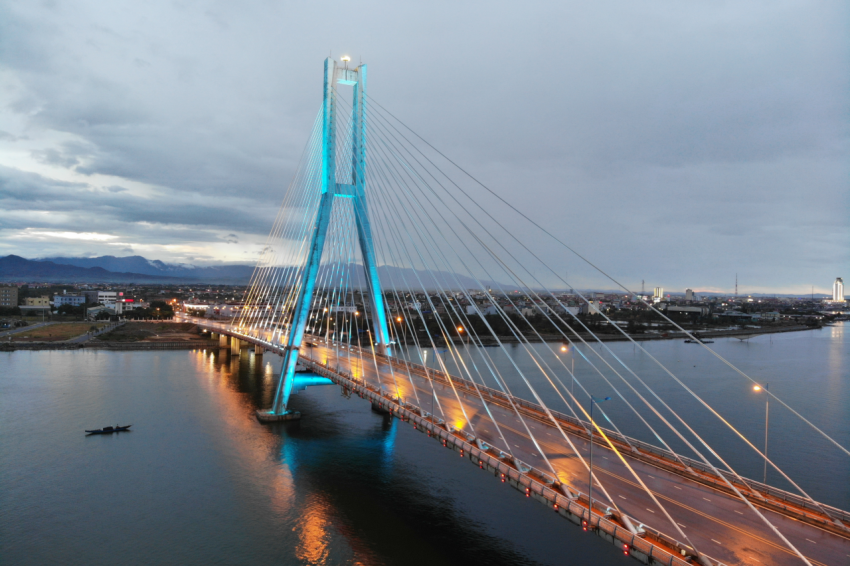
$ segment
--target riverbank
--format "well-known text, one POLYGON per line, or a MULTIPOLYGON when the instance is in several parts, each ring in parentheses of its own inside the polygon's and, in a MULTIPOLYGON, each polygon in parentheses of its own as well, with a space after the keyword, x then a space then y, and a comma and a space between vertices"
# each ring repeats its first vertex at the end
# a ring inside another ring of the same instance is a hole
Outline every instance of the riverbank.
MULTIPOLYGON (((750 337, 769 334, 796 332, 824 328, 821 326, 797 325, 793 326, 734 329, 702 330, 689 331, 692 335, 697 334, 704 339, 708 339, 724 337, 750 337)), ((689 339, 688 335, 681 331, 665 331, 667 332, 634 334, 626 336, 622 334, 601 334, 592 335, 588 333, 569 334, 570 340, 594 342, 598 340, 604 342, 637 341, 680 340, 689 339)), ((559 334, 543 334, 539 336, 527 336, 526 339, 530 342, 562 342, 566 340, 559 334)), ((519 343, 518 339, 513 336, 501 336, 497 339, 503 343, 519 343)), ((485 345, 497 345, 496 339, 489 337, 485 337, 480 342, 485 345)), ((466 343, 467 338, 454 337, 455 344, 466 343)), ((416 345, 409 338, 406 345, 416 345)))
MULTIPOLYGON (((200 340, 127 340, 129 332, 120 337, 124 340, 89 340, 85 342, 0 342, 0 351, 29 350, 65 350, 88 349, 123 350, 192 350, 196 349, 216 350, 221 347, 218 341, 208 339, 200 340)), ((710 330, 697 331, 703 339, 730 337, 745 339, 761 335, 804 331, 822 328, 803 325, 783 327, 710 330)), ((652 333, 633 335, 629 336, 636 341, 683 340, 689 337, 681 331, 665 333, 652 333)), ((614 335, 600 334, 595 337, 585 333, 579 333, 579 337, 571 336, 572 341, 581 341, 594 342, 598 339, 604 342, 621 342, 630 339, 620 334, 614 335)), ((541 337, 528 337, 529 342, 564 342, 562 335, 541 335, 541 337)), ((502 343, 519 343, 513 336, 498 337, 502 343)), ((496 339, 486 338, 480 342, 484 345, 497 345, 496 339)), ((466 343, 465 339, 454 339, 457 344, 466 343)), ((408 340, 407 346, 416 345, 412 340, 408 340)), ((422 345, 430 346, 429 342, 423 341, 422 345)), ((445 343, 438 341, 437 346, 445 343)))
POLYGON ((211 350, 216 350, 220 347, 218 342, 210 340, 198 341, 152 342, 105 342, 95 341, 83 343, 59 342, 0 343, 0 351, 31 350, 114 350, 192 350, 196 349, 211 350))

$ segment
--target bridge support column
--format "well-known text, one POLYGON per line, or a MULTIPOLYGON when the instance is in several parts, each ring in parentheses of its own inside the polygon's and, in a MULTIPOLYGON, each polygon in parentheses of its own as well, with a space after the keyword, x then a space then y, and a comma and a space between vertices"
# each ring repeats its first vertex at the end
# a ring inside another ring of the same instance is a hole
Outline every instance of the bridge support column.
POLYGON ((232 354, 239 354, 240 352, 242 341, 234 337, 231 337, 231 343, 230 345, 232 354))
POLYGON ((366 66, 361 65, 355 69, 339 68, 333 59, 329 58, 325 60, 321 161, 321 194, 308 252, 286 345, 283 354, 283 363, 273 405, 270 411, 257 411, 258 419, 263 421, 288 419, 276 418, 290 414, 287 407, 294 380, 294 371, 303 342, 305 327, 312 303, 316 279, 336 197, 353 199, 354 218, 365 269, 371 303, 371 330, 369 337, 380 354, 391 355, 389 334, 383 295, 378 272, 366 196, 367 179, 366 174, 367 143, 366 66), (336 172, 336 98, 334 93, 337 83, 353 85, 352 122, 353 131, 351 153, 353 166, 349 183, 338 183, 336 172))
POLYGON ((220 334, 215 332, 211 332, 210 334, 210 338, 213 340, 215 340, 219 338, 220 334))
POLYGON ((219 346, 222 348, 226 348, 228 345, 228 336, 221 334, 219 336, 219 346))
POLYGON ((264 347, 259 345, 255 345, 254 350, 254 351, 255 356, 262 356, 264 353, 265 349, 264 347))

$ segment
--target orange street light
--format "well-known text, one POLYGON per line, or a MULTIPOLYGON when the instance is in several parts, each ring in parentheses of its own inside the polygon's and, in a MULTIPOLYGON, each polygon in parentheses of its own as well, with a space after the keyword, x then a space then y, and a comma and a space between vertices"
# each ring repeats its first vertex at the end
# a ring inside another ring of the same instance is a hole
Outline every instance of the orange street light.
POLYGON ((402 322, 402 317, 397 317, 396 321, 400 323, 402 322))
POLYGON ((561 351, 564 352, 566 352, 568 348, 567 347, 566 345, 562 345, 561 347, 561 351))
MULTIPOLYGON (((764 460, 763 483, 766 483, 767 460, 768 444, 769 422, 769 395, 766 396, 765 411, 765 431, 764 454, 764 460)), ((759 385, 754 385, 753 390, 757 392, 761 391, 763 388, 759 385)), ((766 383, 764 389, 768 390, 770 384, 766 383)))
POLYGON ((458 332, 461 333, 465 330, 463 328, 462 326, 458 326, 457 329, 458 332))

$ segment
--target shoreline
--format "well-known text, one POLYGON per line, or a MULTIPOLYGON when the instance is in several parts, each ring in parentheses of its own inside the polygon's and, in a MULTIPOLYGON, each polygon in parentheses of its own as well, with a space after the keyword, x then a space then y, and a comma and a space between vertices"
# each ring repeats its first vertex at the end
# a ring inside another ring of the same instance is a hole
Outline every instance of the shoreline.
MULTIPOLYGON (((161 350, 227 349, 230 346, 222 346, 215 340, 194 341, 128 342, 113 342, 89 340, 84 342, 0 342, 0 351, 33 350, 97 350, 128 351, 161 350)), ((696 331, 705 339, 728 337, 754 336, 779 333, 797 332, 825 328, 821 326, 799 325, 786 327, 696 331)), ((688 336, 680 331, 669 331, 666 336, 659 334, 647 334, 629 335, 636 341, 673 340, 684 340, 688 336)), ((596 342, 596 338, 603 342, 622 342, 630 339, 620 334, 613 335, 599 334, 595 336, 580 332, 579 337, 589 343, 596 342)), ((562 335, 542 335, 540 339, 534 337, 527 340, 532 343, 549 342, 565 342, 562 335)), ((512 336, 498 337, 503 344, 515 344, 520 342, 512 336)), ((489 338, 481 341, 485 345, 497 345, 496 339, 489 338)), ((466 340, 455 339, 454 344, 465 344, 466 340)), ((445 342, 439 341, 436 346, 444 346, 445 342)), ((416 346, 408 341, 407 346, 416 346)), ((570 336, 575 341, 578 337, 570 336)))

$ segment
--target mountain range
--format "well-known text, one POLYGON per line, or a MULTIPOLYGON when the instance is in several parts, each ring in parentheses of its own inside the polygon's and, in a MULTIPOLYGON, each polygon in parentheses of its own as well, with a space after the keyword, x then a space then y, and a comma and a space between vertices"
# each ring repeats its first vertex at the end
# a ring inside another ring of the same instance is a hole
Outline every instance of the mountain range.
POLYGON ((100 257, 51 257, 34 260, 42 262, 52 262, 57 264, 85 268, 101 268, 113 273, 132 273, 161 278, 220 283, 246 284, 254 271, 254 266, 240 264, 202 267, 189 264, 172 264, 139 256, 116 257, 112 256, 102 256, 100 257))
POLYGON ((56 263, 51 261, 40 261, 30 260, 13 255, 0 258, 0 281, 15 281, 19 280, 51 282, 148 282, 176 283, 180 279, 130 272, 113 272, 98 266, 90 267, 81 267, 56 263))
MULTIPOLYGON (((77 257, 53 257, 30 260, 13 255, 0 258, 0 280, 11 281, 19 280, 53 282, 127 282, 175 284, 183 282, 198 282, 243 285, 248 284, 255 268, 248 265, 230 265, 202 267, 184 264, 171 264, 138 256, 119 257, 109 256, 83 258, 77 257)), ((478 288, 480 284, 470 277, 441 271, 427 271, 381 265, 378 270, 382 285, 386 288, 396 287, 400 290, 425 288, 432 289, 449 287, 478 288)), ((316 278, 320 281, 341 277, 350 288, 365 288, 367 284, 362 266, 353 263, 341 268, 322 265, 316 278)), ((501 286, 493 281, 485 281, 482 283, 497 289, 501 286)), ((277 279, 286 279, 285 275, 277 279)))

